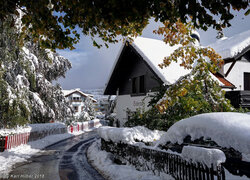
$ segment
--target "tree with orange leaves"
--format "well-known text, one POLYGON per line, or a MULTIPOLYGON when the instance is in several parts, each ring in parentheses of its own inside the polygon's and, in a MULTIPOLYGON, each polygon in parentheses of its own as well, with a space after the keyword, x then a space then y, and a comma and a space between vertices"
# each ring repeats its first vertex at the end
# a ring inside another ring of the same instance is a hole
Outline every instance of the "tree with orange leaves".
POLYGON ((155 33, 161 35, 164 37, 163 41, 171 46, 178 45, 180 46, 169 56, 164 58, 162 63, 158 65, 162 68, 168 67, 171 63, 176 62, 185 69, 190 69, 190 73, 182 77, 173 84, 168 87, 164 94, 158 94, 153 98, 154 102, 159 101, 156 103, 152 104, 152 108, 139 116, 138 113, 127 122, 128 126, 142 125, 152 129, 166 130, 177 121, 198 114, 212 112, 236 111, 225 97, 225 93, 220 87, 218 82, 211 77, 218 71, 223 63, 221 56, 209 47, 201 47, 191 36, 194 30, 194 28, 191 23, 184 24, 179 20, 173 25, 168 21, 164 21, 164 26, 159 28, 155 33))
POLYGON ((212 74, 218 71, 223 63, 221 56, 209 47, 203 47, 195 43, 196 40, 190 37, 194 30, 194 28, 191 23, 184 24, 179 19, 173 26, 167 20, 164 24, 164 27, 160 27, 155 33, 165 36, 163 41, 173 46, 180 44, 181 46, 174 51, 170 56, 164 58, 163 62, 159 66, 162 68, 168 67, 171 62, 179 62, 184 69, 191 69, 191 73, 181 78, 174 84, 169 87, 163 97, 157 104, 156 106, 161 113, 169 114, 168 117, 175 121, 197 114, 209 112, 224 111, 233 111, 234 109, 225 97, 225 92, 222 90, 217 81, 212 78, 212 74))

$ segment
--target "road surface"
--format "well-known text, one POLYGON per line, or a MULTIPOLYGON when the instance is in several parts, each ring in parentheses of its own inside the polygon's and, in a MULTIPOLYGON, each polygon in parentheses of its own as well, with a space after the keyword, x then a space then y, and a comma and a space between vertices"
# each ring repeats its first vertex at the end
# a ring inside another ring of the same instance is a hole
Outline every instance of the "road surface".
POLYGON ((43 179, 60 180, 58 179, 67 180, 104 180, 104 179, 88 162, 85 154, 87 149, 92 142, 94 142, 97 137, 96 131, 92 131, 70 139, 68 139, 48 147, 43 151, 29 159, 27 162, 16 164, 15 168, 10 174, 10 179, 43 179))

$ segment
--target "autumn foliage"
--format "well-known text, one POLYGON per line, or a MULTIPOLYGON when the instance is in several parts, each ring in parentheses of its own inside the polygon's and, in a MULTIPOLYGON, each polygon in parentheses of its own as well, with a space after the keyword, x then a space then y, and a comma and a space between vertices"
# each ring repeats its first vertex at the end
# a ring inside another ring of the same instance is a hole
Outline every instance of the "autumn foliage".
POLYGON ((213 73, 216 73, 220 69, 223 62, 220 55, 215 52, 212 48, 200 46, 198 42, 191 36, 194 31, 194 28, 191 23, 185 24, 179 20, 173 25, 168 21, 165 22, 163 27, 160 27, 155 33, 162 35, 164 37, 163 41, 168 44, 179 47, 169 56, 164 58, 163 63, 158 65, 162 68, 167 68, 171 63, 176 62, 185 69, 189 69, 190 73, 182 77, 173 84, 167 85, 168 87, 165 91, 165 93, 157 94, 153 99, 156 103, 152 104, 152 108, 148 111, 144 112, 141 115, 139 111, 134 114, 127 124, 129 126, 138 125, 142 125, 152 129, 166 130, 177 121, 197 114, 213 112, 217 112, 236 111, 225 97, 225 93, 221 88, 217 80, 213 77, 213 73))
POLYGON ((218 82, 212 78, 213 74, 217 72, 221 67, 223 63, 222 57, 211 48, 209 47, 204 47, 196 45, 195 41, 191 36, 194 31, 194 28, 191 23, 184 24, 178 20, 173 27, 167 20, 164 24, 164 27, 160 27, 155 33, 165 36, 163 41, 171 45, 181 45, 169 56, 164 58, 163 62, 159 65, 162 69, 168 67, 171 62, 178 62, 183 68, 192 70, 190 74, 181 78, 174 84, 169 87, 164 96, 157 105, 157 107, 162 113, 166 111, 171 107, 175 106, 178 104, 181 106, 180 109, 182 109, 191 115, 196 112, 227 111, 231 110, 232 108, 229 103, 224 97, 224 93, 219 86, 218 82))
POLYGON ((159 22, 163 22, 167 19, 172 25, 178 18, 182 22, 186 23, 192 15, 192 21, 195 28, 201 28, 205 31, 208 27, 212 27, 218 30, 230 26, 230 20, 234 18, 234 11, 238 11, 244 9, 246 16, 249 12, 249 0, 208 0, 201 0, 199 1, 189 0, 182 1, 162 0, 77 0, 26 0, 0 0, 0 24, 9 16, 13 17, 14 24, 14 15, 20 16, 20 9, 22 12, 22 23, 24 24, 23 33, 23 38, 30 38, 25 35, 32 35, 33 40, 39 41, 42 47, 55 49, 57 48, 62 49, 67 48, 74 49, 74 45, 79 41, 81 32, 84 35, 90 35, 93 39, 93 44, 99 47, 103 44, 95 41, 98 36, 105 44, 117 42, 121 37, 134 36, 140 35, 145 27, 149 23, 149 19, 153 18, 159 22), (219 22, 216 18, 220 20, 219 22))

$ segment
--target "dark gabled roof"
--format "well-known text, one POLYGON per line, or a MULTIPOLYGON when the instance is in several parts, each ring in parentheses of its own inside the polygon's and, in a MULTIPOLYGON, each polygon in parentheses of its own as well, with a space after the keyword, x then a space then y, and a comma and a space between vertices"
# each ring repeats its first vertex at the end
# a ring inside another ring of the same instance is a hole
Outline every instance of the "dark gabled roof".
MULTIPOLYGON (((116 61, 115 61, 106 85, 104 92, 105 95, 111 94, 115 94, 118 87, 119 80, 122 81, 122 79, 118 79, 117 75, 121 76, 124 71, 120 66, 125 66, 121 60, 126 50, 130 49, 132 53, 134 52, 142 58, 142 59, 151 69, 157 76, 161 81, 167 85, 170 85, 174 83, 181 77, 191 72, 191 70, 187 70, 180 66, 179 63, 172 62, 168 67, 161 69, 158 65, 163 62, 164 57, 169 56, 176 49, 181 46, 176 45, 172 47, 168 45, 161 40, 152 39, 148 38, 138 37, 137 36, 131 44, 127 42, 124 43, 119 52, 116 61), (118 71, 122 71, 119 74, 118 71)), ((234 85, 224 78, 218 75, 214 75, 215 79, 217 79, 222 87, 235 88, 234 85), (226 86, 229 85, 231 86, 226 86)), ((129 68, 128 66, 123 68, 129 68)))

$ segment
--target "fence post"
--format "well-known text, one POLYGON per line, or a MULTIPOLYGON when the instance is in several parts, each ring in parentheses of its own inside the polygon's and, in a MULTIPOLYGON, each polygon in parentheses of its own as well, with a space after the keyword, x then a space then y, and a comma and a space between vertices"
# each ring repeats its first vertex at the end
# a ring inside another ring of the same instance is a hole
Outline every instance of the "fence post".
POLYGON ((221 164, 217 166, 217 179, 220 180, 225 180, 225 174, 224 169, 221 165, 221 164))
POLYGON ((3 152, 5 149, 6 137, 0 137, 0 152, 3 152))
POLYGON ((8 136, 6 136, 5 139, 5 143, 4 150, 8 148, 8 136))

